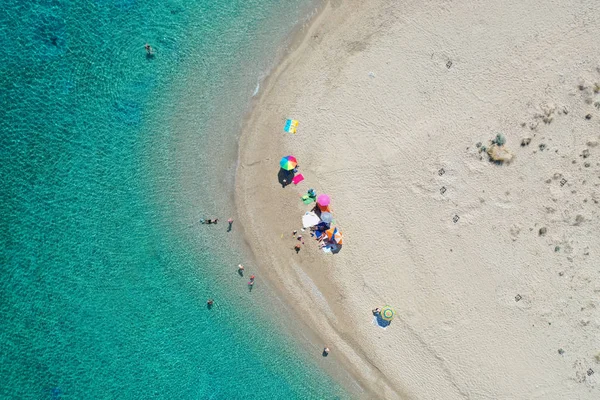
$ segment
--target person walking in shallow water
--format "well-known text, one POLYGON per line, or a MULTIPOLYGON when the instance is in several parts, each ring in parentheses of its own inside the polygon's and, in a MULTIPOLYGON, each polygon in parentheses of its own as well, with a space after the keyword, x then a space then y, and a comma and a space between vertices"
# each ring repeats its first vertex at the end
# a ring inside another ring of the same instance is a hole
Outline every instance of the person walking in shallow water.
POLYGON ((243 276, 244 270, 244 266, 241 264, 239 264, 238 267, 238 274, 241 276, 243 276))
POLYGON ((228 220, 228 227, 227 232, 230 232, 232 229, 233 220, 234 219, 230 218, 228 220))

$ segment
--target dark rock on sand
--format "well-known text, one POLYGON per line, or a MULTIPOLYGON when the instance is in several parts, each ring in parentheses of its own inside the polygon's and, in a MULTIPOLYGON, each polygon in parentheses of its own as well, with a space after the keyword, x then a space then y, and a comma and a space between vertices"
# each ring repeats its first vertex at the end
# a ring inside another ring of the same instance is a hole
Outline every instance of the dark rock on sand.
POLYGON ((584 149, 582 152, 581 156, 584 158, 588 158, 590 155, 590 153, 588 149, 584 149))
POLYGON ((575 222, 572 224, 575 226, 579 226, 583 221, 584 223, 585 219, 582 215, 578 214, 575 219, 575 222))

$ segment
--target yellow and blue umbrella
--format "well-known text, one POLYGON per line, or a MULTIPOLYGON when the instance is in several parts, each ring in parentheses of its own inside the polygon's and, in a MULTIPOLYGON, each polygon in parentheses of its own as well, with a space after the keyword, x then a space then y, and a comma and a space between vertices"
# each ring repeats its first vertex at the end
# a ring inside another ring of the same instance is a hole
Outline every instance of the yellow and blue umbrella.
POLYGON ((382 319, 386 320, 387 321, 392 321, 395 315, 396 314, 394 309, 390 306, 387 306, 387 305, 383 307, 380 313, 382 319))
POLYGON ((290 155, 282 158, 280 162, 280 165, 282 169, 290 171, 297 167, 297 161, 295 157, 290 155))

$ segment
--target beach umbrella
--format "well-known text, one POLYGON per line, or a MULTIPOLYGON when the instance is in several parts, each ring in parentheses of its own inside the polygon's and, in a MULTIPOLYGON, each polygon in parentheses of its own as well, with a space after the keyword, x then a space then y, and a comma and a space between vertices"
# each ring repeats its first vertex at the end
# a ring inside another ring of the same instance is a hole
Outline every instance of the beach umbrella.
POLYGON ((295 157, 290 155, 282 158, 280 162, 280 165, 282 169, 290 171, 297 167, 297 161, 295 157))
POLYGON ((325 206, 317 205, 320 211, 323 212, 331 212, 330 206, 325 206))
POLYGON ((325 207, 329 205, 331 200, 329 196, 326 194, 322 194, 317 197, 317 204, 320 206, 325 207))
POLYGON ((332 216, 330 212, 322 212, 320 216, 320 219, 324 222, 328 223, 328 224, 332 222, 332 216))
POLYGON ((333 238, 334 242, 340 245, 344 244, 343 243, 342 239, 342 235, 340 231, 336 228, 334 233, 333 238))
POLYGON ((314 213, 312 212, 308 212, 302 217, 303 227, 306 228, 311 227, 317 225, 320 221, 319 217, 314 213))
POLYGON ((380 313, 382 319, 387 320, 385 321, 390 321, 394 318, 395 314, 396 314, 394 309, 390 306, 387 306, 387 305, 383 307, 380 313))
POLYGON ((333 227, 326 231, 326 233, 329 239, 338 244, 343 244, 341 231, 339 231, 337 227, 333 228, 333 227))
POLYGON ((335 229, 336 228, 332 227, 331 228, 326 230, 325 232, 328 238, 331 239, 333 236, 335 229))

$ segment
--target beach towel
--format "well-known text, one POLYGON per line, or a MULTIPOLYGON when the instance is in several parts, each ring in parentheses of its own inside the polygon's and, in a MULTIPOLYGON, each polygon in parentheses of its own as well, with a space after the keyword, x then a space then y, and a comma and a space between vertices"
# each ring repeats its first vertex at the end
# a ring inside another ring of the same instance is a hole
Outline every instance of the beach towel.
POLYGON ((292 180, 292 182, 296 185, 304 180, 304 178, 302 174, 297 174, 292 180))
POLYGON ((309 197, 308 195, 305 195, 301 197, 302 202, 305 204, 309 204, 315 201, 317 199, 309 197))
POLYGON ((291 133, 296 134, 297 129, 299 122, 299 121, 291 119, 287 119, 284 127, 284 131, 287 132, 291 133))
POLYGON ((311 227, 319 223, 320 219, 319 218, 315 213, 311 212, 307 212, 302 218, 303 226, 305 228, 311 227))

